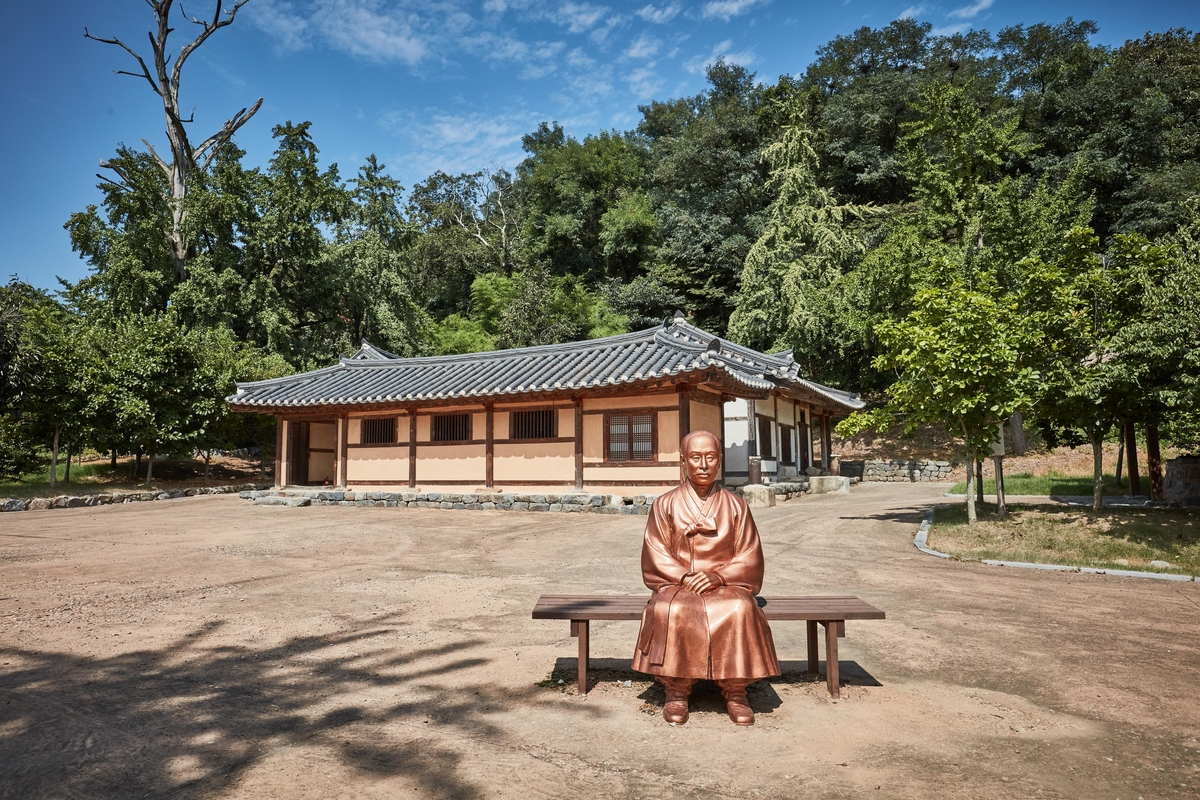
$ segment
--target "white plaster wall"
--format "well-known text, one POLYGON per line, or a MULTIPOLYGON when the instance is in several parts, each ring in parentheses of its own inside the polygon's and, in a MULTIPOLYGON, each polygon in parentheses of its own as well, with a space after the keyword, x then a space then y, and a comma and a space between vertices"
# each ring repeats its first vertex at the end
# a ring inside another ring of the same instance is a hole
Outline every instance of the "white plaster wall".
POLYGON ((742 475, 726 476, 726 483, 730 485, 741 485, 747 482, 744 474, 748 468, 747 447, 748 425, 746 418, 747 412, 747 402, 740 398, 726 402, 723 409, 724 421, 725 472, 742 472, 742 475))

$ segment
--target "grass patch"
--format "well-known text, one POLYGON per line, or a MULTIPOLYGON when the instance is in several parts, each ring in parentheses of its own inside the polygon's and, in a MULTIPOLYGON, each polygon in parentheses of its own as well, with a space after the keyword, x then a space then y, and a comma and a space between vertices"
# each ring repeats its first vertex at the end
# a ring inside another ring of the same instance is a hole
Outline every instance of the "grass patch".
POLYGON ((967 525, 965 505, 937 507, 929 539, 931 547, 965 560, 991 559, 1112 569, 1128 569, 1194 575, 1200 574, 1200 512, 1180 509, 1110 509, 1098 514, 1078 509, 1037 506, 1009 506, 1010 518, 1004 521, 994 519, 994 505, 986 504, 976 525, 967 525), (1150 567, 1150 561, 1169 561, 1171 568, 1150 567))
MULTIPOLYGON (((72 463, 69 482, 65 481, 66 473, 65 462, 60 462, 57 473, 58 485, 54 490, 49 487, 49 465, 34 473, 26 474, 20 482, 0 482, 0 498, 18 498, 51 497, 59 495, 82 495, 115 491, 139 491, 148 489, 144 484, 146 460, 142 460, 140 475, 134 476, 134 458, 122 457, 114 470, 107 459, 72 463)), ((208 481, 203 478, 204 467, 203 460, 199 458, 161 459, 155 462, 152 488, 182 488, 233 483, 247 483, 261 480, 257 459, 249 460, 230 459, 212 462, 208 481)))
MULTIPOLYGON (((1067 495, 1092 496, 1092 476, 1068 476, 1053 472, 1043 475, 1036 476, 1030 473, 1005 474, 1005 490, 1007 495, 1034 495, 1038 496, 1067 495)), ((1105 474, 1104 479, 1104 494, 1110 496, 1125 496, 1129 482, 1124 477, 1118 486, 1113 474, 1105 474)), ((984 494, 995 494, 996 487, 994 478, 984 478, 984 494)), ((964 494, 966 490, 966 481, 959 481, 948 492, 955 494, 964 494)), ((1140 476, 1141 494, 1148 495, 1150 486, 1148 476, 1140 476)))

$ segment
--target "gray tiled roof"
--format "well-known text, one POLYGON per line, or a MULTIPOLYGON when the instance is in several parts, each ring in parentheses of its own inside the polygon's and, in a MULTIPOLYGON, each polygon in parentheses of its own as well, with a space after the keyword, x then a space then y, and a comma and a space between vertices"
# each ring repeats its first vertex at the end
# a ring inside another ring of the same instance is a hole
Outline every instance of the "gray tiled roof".
POLYGON ((735 395, 741 388, 751 395, 782 387, 818 395, 839 411, 851 411, 864 406, 858 396, 803 379, 790 351, 769 355, 719 339, 677 317, 655 328, 589 341, 460 355, 402 359, 364 342, 355 354, 330 367, 277 379, 238 384, 238 393, 227 400, 240 409, 357 405, 477 399, 639 384, 703 374, 713 375, 735 395))

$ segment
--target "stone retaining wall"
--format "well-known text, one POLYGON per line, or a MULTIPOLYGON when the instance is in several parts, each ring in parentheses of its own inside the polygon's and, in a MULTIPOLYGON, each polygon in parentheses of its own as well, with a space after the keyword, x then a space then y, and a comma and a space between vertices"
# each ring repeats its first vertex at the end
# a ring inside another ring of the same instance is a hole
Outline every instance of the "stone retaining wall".
POLYGON ((566 494, 423 492, 352 491, 328 490, 312 491, 292 490, 241 491, 239 495, 243 499, 269 501, 274 498, 290 498, 307 501, 312 505, 334 505, 338 506, 432 508, 467 510, 481 510, 648 515, 654 495, 641 495, 625 498, 614 495, 579 493, 566 494))
POLYGON ((948 461, 915 459, 898 459, 894 460, 859 460, 841 461, 841 475, 860 478, 864 482, 950 482, 951 465, 948 461))
POLYGON ((201 495, 228 494, 261 488, 260 484, 233 485, 156 491, 98 493, 94 495, 69 496, 65 495, 48 498, 23 498, 0 500, 0 512, 45 510, 57 508, 72 508, 162 500, 201 495))

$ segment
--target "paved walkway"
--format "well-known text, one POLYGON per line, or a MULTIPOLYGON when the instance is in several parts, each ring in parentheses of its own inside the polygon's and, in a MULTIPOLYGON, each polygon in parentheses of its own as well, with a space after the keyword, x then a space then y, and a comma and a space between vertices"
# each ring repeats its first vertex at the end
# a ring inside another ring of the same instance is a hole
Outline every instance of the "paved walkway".
POLYGON ((799 624, 775 623, 774 634, 786 677, 753 687, 759 725, 738 730, 724 717, 715 691, 702 690, 689 725, 673 729, 660 721, 661 690, 628 670, 637 625, 597 622, 592 636, 600 683, 584 700, 570 690, 575 648, 565 623, 532 621, 528 613, 540 593, 642 593, 637 564, 643 518, 359 508, 269 508, 222 497, 6 515, 0 532, 0 797, 650 797, 1195 797, 1200 761, 1200 585, 993 568, 929 558, 913 550, 912 537, 928 505, 946 501, 939 486, 885 484, 854 487, 853 494, 808 497, 757 512, 768 563, 767 594, 856 594, 889 612, 886 621, 851 623, 842 647, 843 699, 835 704, 820 685, 802 680, 805 636, 799 624))

